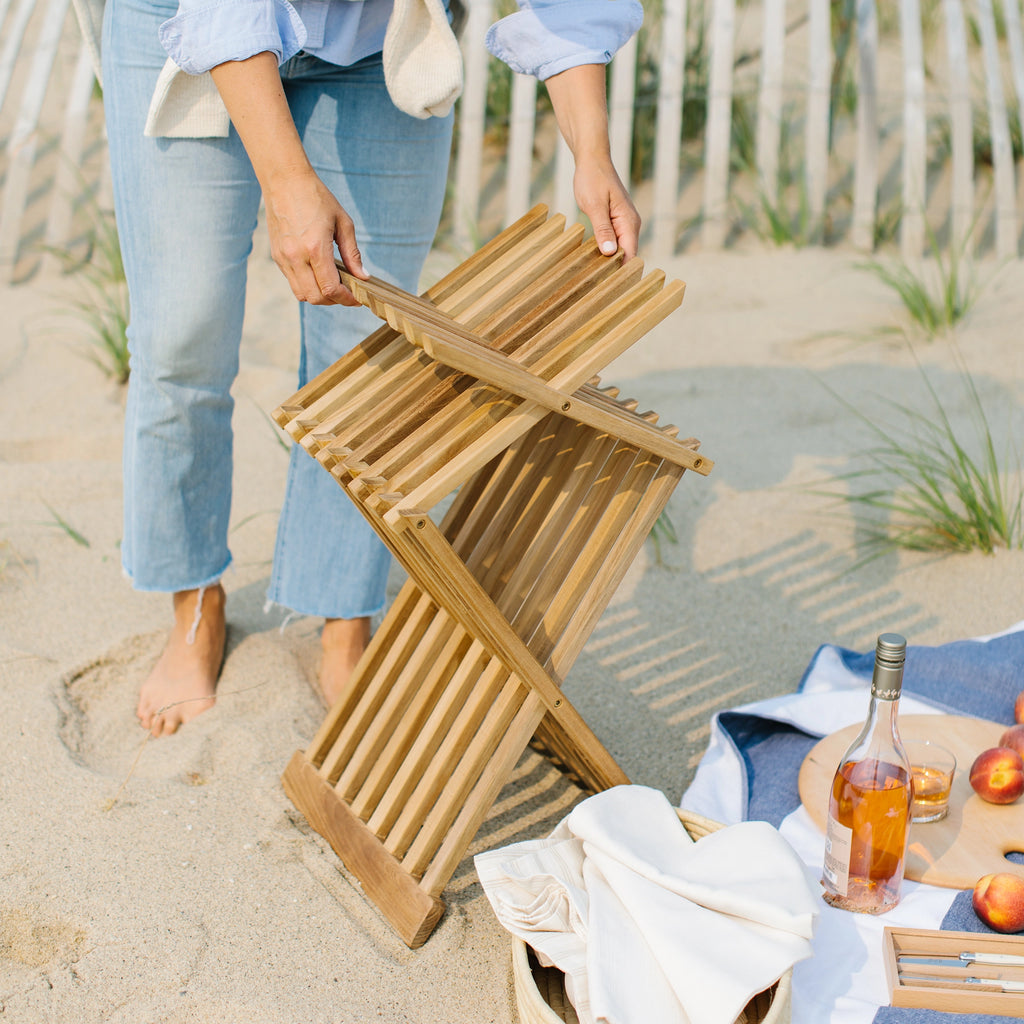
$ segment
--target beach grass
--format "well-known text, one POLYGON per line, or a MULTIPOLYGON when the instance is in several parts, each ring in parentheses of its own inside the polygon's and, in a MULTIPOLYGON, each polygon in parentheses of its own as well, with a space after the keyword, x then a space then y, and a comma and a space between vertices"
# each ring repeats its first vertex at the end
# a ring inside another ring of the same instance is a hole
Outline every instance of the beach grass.
POLYGON ((967 255, 963 246, 951 246, 945 251, 930 229, 928 234, 930 258, 916 265, 901 259, 885 261, 874 259, 858 264, 860 268, 874 275, 897 295, 915 327, 929 339, 948 333, 969 314, 984 288, 984 282, 979 280, 973 263, 967 255))
POLYGON ((123 385, 130 375, 130 358, 127 336, 129 317, 129 298, 119 240, 113 214, 94 203, 90 207, 91 220, 86 255, 81 257, 66 249, 54 248, 47 249, 59 262, 64 273, 74 275, 80 284, 80 296, 71 302, 71 313, 86 327, 89 345, 84 355, 108 376, 123 385))
POLYGON ((962 364, 960 374, 973 434, 955 427, 930 378, 919 366, 931 408, 923 410, 899 403, 889 403, 898 420, 888 424, 872 417, 833 390, 832 394, 873 434, 876 443, 859 455, 861 466, 837 478, 848 487, 843 492, 823 491, 848 503, 870 550, 877 553, 894 548, 938 552, 962 552, 978 550, 991 554, 998 548, 1024 549, 1024 483, 1019 452, 1010 434, 1000 453, 975 382, 962 364))
POLYGON ((40 525, 51 526, 61 531, 73 541, 80 546, 87 548, 91 547, 89 540, 79 531, 72 526, 69 522, 48 503, 44 501, 43 503, 50 514, 53 518, 49 521, 43 521, 40 525))

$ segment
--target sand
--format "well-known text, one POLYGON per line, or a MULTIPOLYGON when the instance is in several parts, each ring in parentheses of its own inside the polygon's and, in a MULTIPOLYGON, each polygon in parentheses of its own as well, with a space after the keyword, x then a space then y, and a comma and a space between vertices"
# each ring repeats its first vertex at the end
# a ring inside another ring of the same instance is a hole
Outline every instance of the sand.
MULTIPOLYGON (((278 779, 290 755, 307 742, 323 714, 309 682, 319 623, 262 610, 287 457, 266 414, 293 391, 297 327, 287 290, 266 258, 254 257, 250 307, 237 388, 233 568, 228 576, 230 636, 218 705, 172 737, 146 742, 134 716, 136 688, 160 650, 170 603, 160 595, 135 594, 120 573, 120 436, 124 395, 86 360, 82 325, 63 313, 76 282, 49 276, 0 292, 0 656, 2 780, 0 815, 0 1019, 11 1024, 183 1024, 387 1022, 470 1024, 515 1021, 508 938, 495 921, 467 856, 446 892, 447 914, 422 950, 408 950, 285 797, 278 779)), ((950 341, 916 342, 879 330, 905 323, 898 301, 847 252, 758 250, 682 256, 667 271, 689 282, 684 306, 604 375, 702 443, 717 465, 709 478, 686 475, 669 507, 679 542, 646 546, 614 598, 568 681, 571 698, 632 779, 679 799, 707 742, 709 717, 718 709, 792 690, 821 642, 869 648, 879 630, 899 630, 913 643, 933 644, 998 631, 1024 618, 1024 551, 953 556, 892 552, 862 564, 862 538, 847 510, 811 493, 822 481, 852 468, 872 437, 828 388, 869 413, 893 399, 926 408, 915 351, 958 427, 968 422, 957 353, 971 369, 997 438, 1024 435, 1023 265, 981 267, 991 278, 967 324, 950 341)), ((529 753, 502 794, 470 852, 546 833, 580 795, 537 755, 529 753)))

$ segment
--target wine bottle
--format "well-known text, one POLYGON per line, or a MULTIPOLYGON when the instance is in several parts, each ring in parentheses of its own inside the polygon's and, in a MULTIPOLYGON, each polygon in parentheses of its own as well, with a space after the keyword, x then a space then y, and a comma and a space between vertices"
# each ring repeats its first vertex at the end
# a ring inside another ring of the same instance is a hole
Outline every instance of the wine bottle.
POLYGON ((869 707, 865 724, 838 764, 830 794, 823 873, 824 899, 833 906, 852 911, 875 914, 889 910, 899 902, 911 816, 912 790, 911 768, 898 731, 897 717, 907 642, 897 633, 883 633, 877 640, 869 707))

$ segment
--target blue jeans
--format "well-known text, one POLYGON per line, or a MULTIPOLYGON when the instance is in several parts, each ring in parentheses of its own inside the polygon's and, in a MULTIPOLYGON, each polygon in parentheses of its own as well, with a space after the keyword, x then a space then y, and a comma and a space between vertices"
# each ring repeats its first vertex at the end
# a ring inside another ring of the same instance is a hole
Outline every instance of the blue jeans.
MULTIPOLYGON (((249 256, 261 192, 240 138, 158 139, 143 137, 143 126, 157 76, 166 58, 157 38, 158 25, 177 11, 173 0, 107 0, 103 42, 104 96, 112 165, 116 215, 131 300, 131 370, 125 424, 123 566, 138 590, 174 592, 212 584, 232 561, 227 542, 231 498, 233 382, 237 372, 249 256)), ((295 123, 314 168, 353 219, 366 270, 413 292, 440 220, 453 118, 418 120, 398 111, 387 96, 379 54, 344 69, 300 53, 280 69, 295 123)), ((349 618, 373 614, 383 608, 389 555, 342 488, 316 461, 296 447, 292 452, 268 598, 303 614, 349 618)), ((300 387, 380 325, 365 308, 301 306, 300 387)))

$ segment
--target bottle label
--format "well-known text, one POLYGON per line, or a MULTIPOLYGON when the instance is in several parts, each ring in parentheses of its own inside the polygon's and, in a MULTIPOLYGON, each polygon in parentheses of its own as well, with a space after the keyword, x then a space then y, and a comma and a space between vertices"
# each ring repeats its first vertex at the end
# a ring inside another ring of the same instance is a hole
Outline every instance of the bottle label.
POLYGON ((848 896, 849 870, 851 853, 853 830, 839 823, 835 818, 830 816, 827 825, 823 871, 824 880, 830 890, 839 895, 848 896))

